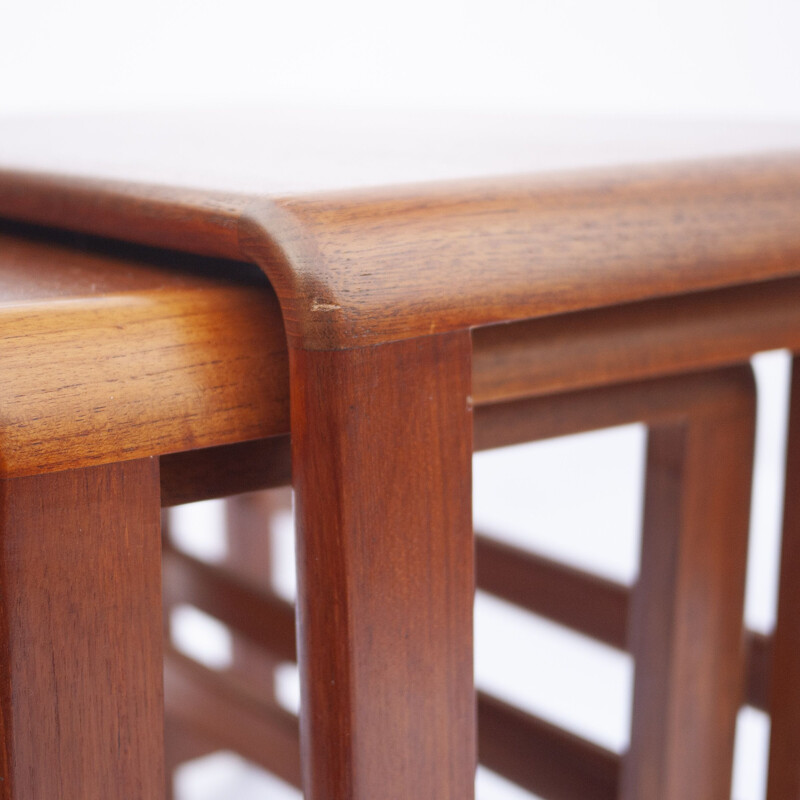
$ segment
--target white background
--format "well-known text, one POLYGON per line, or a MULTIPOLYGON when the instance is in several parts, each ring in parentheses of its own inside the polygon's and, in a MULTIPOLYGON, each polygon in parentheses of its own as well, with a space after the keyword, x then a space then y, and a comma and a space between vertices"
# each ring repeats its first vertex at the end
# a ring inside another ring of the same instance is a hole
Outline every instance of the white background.
MULTIPOLYGON (((791 0, 605 0, 495 0, 491 3, 407 0, 401 3, 142 0, 126 4, 95 0, 0 1, 0 116, 281 103, 366 107, 376 106, 634 115, 800 119, 800 4, 791 0)), ((476 472, 476 515, 482 524, 514 540, 628 580, 634 576, 643 433, 635 428, 531 448, 512 455, 517 479, 491 454, 479 457, 476 472)), ((615 749, 625 747, 630 666, 621 656, 559 633, 525 615, 500 614, 488 600, 479 606, 477 667, 480 682, 615 749)), ((782 402, 786 361, 780 354, 760 360, 763 396, 754 528, 756 537, 747 611, 752 624, 767 630, 771 621, 780 481, 782 402)), ((230 758, 216 758, 181 775, 181 800, 223 800, 230 796, 283 798, 282 790, 230 758)), ((761 798, 766 720, 747 711, 741 723, 736 795, 741 800, 761 798)), ((482 798, 517 798, 521 794, 481 777, 482 798)))
POLYGON ((353 104, 422 105, 436 107, 622 113, 800 116, 800 5, 792 0, 608 0, 492 0, 407 0, 403 3, 240 0, 140 0, 134 4, 98 0, 4 0, 0 5, 0 108, 5 112, 216 105, 282 100, 353 104))

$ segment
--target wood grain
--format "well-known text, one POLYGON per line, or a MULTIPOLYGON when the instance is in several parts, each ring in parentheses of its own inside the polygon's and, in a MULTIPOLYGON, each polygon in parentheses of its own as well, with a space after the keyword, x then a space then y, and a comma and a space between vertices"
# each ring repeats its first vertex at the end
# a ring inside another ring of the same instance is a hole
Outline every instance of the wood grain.
POLYGON ((496 322, 541 316, 796 274, 800 244, 796 221, 800 205, 800 158, 785 157, 663 166, 542 178, 514 178, 358 191, 256 202, 242 218, 243 254, 264 268, 281 299, 290 341, 305 348, 325 349, 401 339, 496 322))
POLYGON ((234 259, 238 257, 238 220, 249 199, 233 194, 155 185, 125 184, 100 177, 95 179, 71 175, 52 175, 3 169, 0 178, 3 187, 0 213, 7 218, 201 255, 234 259))
MULTIPOLYGON (((0 172, 0 216, 220 258, 216 279, 237 274, 245 260, 264 270, 276 292, 240 286, 90 289, 69 297, 9 295, 0 312, 5 381, 0 392, 0 468, 5 476, 23 476, 287 434, 289 394, 300 534, 300 657, 304 696, 302 727, 306 800, 407 800, 411 797, 468 800, 472 795, 475 735, 471 656, 472 553, 469 514, 471 432, 470 327, 539 318, 510 334, 525 345, 476 394, 483 403, 539 392, 613 383, 740 360, 765 343, 792 344, 797 333, 792 303, 778 295, 800 275, 800 155, 767 153, 750 157, 559 173, 515 168, 513 177, 480 177, 468 168, 455 180, 330 191, 264 185, 253 194, 160 186, 157 170, 143 183, 91 169, 82 177, 14 171, 0 172), (566 348, 541 360, 535 350, 547 326, 566 348), (736 287, 769 283, 752 304, 736 287), (681 319, 664 300, 695 294, 699 299, 680 303, 681 319), (725 313, 715 316, 713 302, 726 292, 725 313)), ((631 619, 634 649, 646 679, 637 683, 633 746, 622 775, 624 797, 722 800, 730 773, 730 745, 742 671, 740 606, 750 403, 740 377, 666 382, 655 399, 651 494, 645 567, 631 619)), ((479 408, 478 447, 597 427, 640 412, 644 387, 630 382, 545 409, 535 398, 479 408), (522 421, 520 409, 541 412, 522 421)), ((63 266, 72 258, 52 240, 39 260, 63 266)), ((474 337, 496 352, 512 352, 495 333, 474 337)), ((121 252, 104 254, 108 275, 120 270, 121 252)), ((28 252, 24 278, 37 274, 28 252)))
POLYGON ((151 252, 112 255, 102 248, 81 252, 63 243, 0 235, 0 347, 5 378, 0 386, 0 473, 6 476, 30 475, 263 437, 288 430, 288 366, 284 333, 276 300, 269 287, 251 276, 219 278, 219 265, 151 252))
POLYGON ((470 507, 471 485, 471 410, 468 404, 470 365, 469 334, 464 333, 368 348, 334 352, 290 352, 296 389, 292 399, 293 455, 298 544, 299 653, 301 674, 304 787, 306 799, 399 800, 415 797, 467 800, 473 796, 476 749, 472 661, 473 551, 470 507))
POLYGON ((0 215, 173 248, 255 262, 265 271, 279 296, 288 335, 295 347, 329 349, 368 345, 498 322, 523 319, 797 275, 800 252, 800 234, 795 223, 800 204, 800 157, 786 154, 598 170, 479 179, 445 182, 337 192, 284 195, 267 190, 254 197, 171 191, 162 204, 163 190, 133 182, 89 181, 12 172, 0 174, 0 215), (231 230, 236 221, 237 245, 231 230))
POLYGON ((158 461, 148 459, 41 476, 0 480, 0 655, 4 669, 0 692, 0 794, 3 799, 50 798, 57 800, 157 800, 163 796, 163 720, 158 461))

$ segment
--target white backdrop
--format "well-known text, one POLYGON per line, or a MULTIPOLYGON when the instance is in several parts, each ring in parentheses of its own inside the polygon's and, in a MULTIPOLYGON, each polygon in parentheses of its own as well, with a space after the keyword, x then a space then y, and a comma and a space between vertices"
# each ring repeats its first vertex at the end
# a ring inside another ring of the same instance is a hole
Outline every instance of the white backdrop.
POLYGON ((779 116, 800 116, 800 4, 792 0, 559 0, 406 0, 390 4, 364 0, 282 0, 139 0, 134 4, 97 0, 2 0, 0 7, 0 109, 9 112, 177 106, 283 100, 356 104, 392 104, 471 108, 497 107, 538 111, 578 111, 779 116))
MULTIPOLYGON (((569 113, 800 119, 800 4, 794 0, 503 0, 405 0, 401 3, 237 0, 143 0, 125 4, 99 0, 0 0, 0 116, 283 103, 361 107, 386 106, 569 113)), ((495 454, 480 456, 476 468, 476 518, 505 536, 629 581, 634 576, 643 432, 630 428, 507 453, 519 477, 512 482, 495 454), (580 493, 586 485, 604 486, 603 492, 588 497, 580 493)), ((500 614, 491 601, 480 601, 477 622, 477 670, 480 683, 613 748, 625 747, 631 669, 625 657, 556 631, 527 615, 500 614)), ((762 630, 768 628, 772 617, 786 358, 779 355, 760 359, 762 402, 754 526, 756 533, 748 598, 748 619, 762 630)), ((212 800, 297 797, 234 759, 222 756, 181 774, 181 800, 212 800)), ((740 729, 735 793, 740 800, 763 798, 763 763, 768 724, 763 715, 745 712, 740 729)), ((479 783, 482 800, 515 800, 525 795, 484 775, 479 783)))

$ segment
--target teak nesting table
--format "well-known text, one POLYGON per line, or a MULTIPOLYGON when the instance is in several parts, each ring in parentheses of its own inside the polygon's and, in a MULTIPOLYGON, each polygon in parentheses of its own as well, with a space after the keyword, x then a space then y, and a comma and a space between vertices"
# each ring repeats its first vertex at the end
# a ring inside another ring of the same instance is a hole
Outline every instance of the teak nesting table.
MULTIPOLYGON (((0 385, 2 493, 0 547, 0 797, 9 800, 151 800, 164 794, 160 506, 289 482, 295 491, 298 534, 297 650, 302 684, 299 754, 296 721, 267 707, 259 715, 232 689, 205 683, 175 654, 166 659, 167 711, 299 783, 308 800, 469 800, 477 758, 544 797, 640 800, 728 800, 736 713, 746 701, 772 713, 769 800, 800 798, 800 507, 800 377, 794 376, 779 617, 775 637, 759 637, 742 629, 755 399, 749 356, 763 349, 800 349, 800 157, 798 132, 756 126, 720 129, 663 124, 597 128, 564 120, 553 127, 510 119, 444 122, 307 120, 275 112, 241 119, 7 121, 0 132, 0 385), (641 571, 633 592, 473 536, 470 506, 472 449, 493 447, 633 421, 649 424, 641 571), (636 671, 630 751, 619 758, 474 690, 471 615, 477 582, 490 591, 633 653, 636 671)), ((227 623, 287 658, 294 655, 293 609, 174 553, 164 552, 165 589, 192 591, 227 623)))

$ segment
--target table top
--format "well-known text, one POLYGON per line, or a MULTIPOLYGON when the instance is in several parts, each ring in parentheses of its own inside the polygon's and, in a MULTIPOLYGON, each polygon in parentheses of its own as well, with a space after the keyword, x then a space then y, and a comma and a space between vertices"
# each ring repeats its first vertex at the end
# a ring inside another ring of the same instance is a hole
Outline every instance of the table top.
POLYGON ((103 118, 6 120, 0 129, 0 216, 163 247, 257 263, 267 274, 278 294, 291 346, 309 349, 357 347, 439 332, 785 277, 800 272, 800 127, 785 124, 640 120, 554 120, 461 114, 313 113, 286 108, 269 111, 103 118))
POLYGON ((277 301, 264 275, 251 266, 0 223, 0 348, 5 378, 0 386, 0 477, 17 477, 224 444, 282 434, 288 430, 288 368, 285 339, 277 301))

